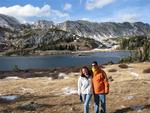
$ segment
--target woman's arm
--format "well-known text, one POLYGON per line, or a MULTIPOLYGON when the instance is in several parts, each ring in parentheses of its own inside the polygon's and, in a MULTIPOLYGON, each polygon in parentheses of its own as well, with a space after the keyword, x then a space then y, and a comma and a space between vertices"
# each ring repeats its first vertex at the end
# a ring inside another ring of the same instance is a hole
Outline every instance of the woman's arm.
POLYGON ((82 84, 81 77, 79 77, 78 82, 78 95, 82 94, 81 93, 81 88, 82 84))

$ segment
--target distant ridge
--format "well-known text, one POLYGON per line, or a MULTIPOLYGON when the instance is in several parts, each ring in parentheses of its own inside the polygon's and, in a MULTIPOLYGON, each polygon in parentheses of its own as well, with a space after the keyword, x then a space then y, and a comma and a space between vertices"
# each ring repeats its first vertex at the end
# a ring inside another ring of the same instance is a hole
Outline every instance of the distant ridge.
POLYGON ((134 36, 150 36, 150 25, 146 23, 140 22, 129 23, 129 22, 120 23, 110 22, 105 22, 101 23, 91 22, 81 20, 75 21, 67 21, 60 23, 57 24, 52 21, 40 20, 36 22, 33 24, 21 24, 16 18, 9 16, 1 14, 0 15, 0 51, 4 51, 12 49, 12 48, 16 50, 28 48, 30 50, 35 49, 33 50, 40 49, 45 50, 58 49, 65 50, 66 48, 70 50, 87 50, 95 48, 110 48, 115 45, 117 45, 116 40, 115 42, 114 38, 120 38, 134 36))
POLYGON ((79 20, 77 21, 68 21, 61 23, 57 25, 59 29, 60 29, 76 34, 80 36, 89 37, 99 41, 101 41, 101 39, 108 38, 123 37, 139 35, 143 35, 150 36, 150 25, 142 22, 129 23, 129 22, 120 23, 110 22, 105 22, 101 23, 91 22, 79 20))

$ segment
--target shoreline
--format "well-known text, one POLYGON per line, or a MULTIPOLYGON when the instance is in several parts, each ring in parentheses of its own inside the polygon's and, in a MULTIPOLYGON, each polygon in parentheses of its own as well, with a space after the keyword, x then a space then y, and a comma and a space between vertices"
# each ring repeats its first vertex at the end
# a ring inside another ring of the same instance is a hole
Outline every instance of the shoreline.
MULTIPOLYGON (((43 77, 50 77, 58 75, 61 73, 67 74, 72 73, 79 73, 82 66, 73 66, 75 67, 69 66, 71 67, 65 67, 49 68, 45 68, 41 69, 43 68, 31 69, 22 70, 14 71, 13 70, 7 71, 0 71, 0 79, 5 79, 7 77, 12 77, 16 76, 14 77, 27 78, 43 77)), ((114 65, 119 65, 123 63, 116 63, 112 64, 102 64, 101 66, 104 70, 106 66, 108 69, 109 65, 110 67, 114 65)), ((122 64, 132 65, 141 64, 141 65, 146 63, 146 64, 148 63, 149 65, 150 62, 146 61, 148 62, 140 62, 128 63, 124 63, 122 64)), ((91 68, 90 65, 86 65, 90 68, 89 69, 91 68)))
POLYGON ((39 68, 40 69, 36 68, 38 69, 28 69, 24 70, 12 71, 14 70, 6 71, 0 71, 0 79, 5 79, 7 77, 15 77, 24 78, 28 78, 43 77, 53 77, 59 74, 60 73, 66 73, 64 74, 73 73, 71 72, 75 73, 79 72, 79 71, 81 67, 79 66, 77 67, 65 67, 51 68, 47 68, 43 69, 39 68))
POLYGON ((0 57, 10 57, 21 56, 25 57, 36 56, 43 56, 58 55, 74 55, 83 56, 87 54, 95 53, 102 52, 114 52, 129 51, 135 51, 133 50, 123 50, 109 49, 91 49, 93 50, 89 50, 77 51, 71 51, 61 50, 63 51, 59 50, 55 50, 41 51, 35 51, 35 53, 26 55, 19 55, 13 54, 9 56, 5 55, 4 56, 4 52, 0 52, 0 57))

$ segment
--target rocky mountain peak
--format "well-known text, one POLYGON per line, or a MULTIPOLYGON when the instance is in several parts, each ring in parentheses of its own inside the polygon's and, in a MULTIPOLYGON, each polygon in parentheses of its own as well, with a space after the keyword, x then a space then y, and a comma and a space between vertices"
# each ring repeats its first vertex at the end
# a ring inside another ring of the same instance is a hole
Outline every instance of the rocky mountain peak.
POLYGON ((45 29, 54 28, 55 26, 53 21, 41 20, 38 21, 33 24, 33 28, 36 29, 40 29, 38 28, 42 29, 45 29))
POLYGON ((3 28, 7 28, 11 29, 15 27, 18 27, 20 24, 20 22, 15 18, 14 17, 1 14, 0 15, 0 27, 3 28))

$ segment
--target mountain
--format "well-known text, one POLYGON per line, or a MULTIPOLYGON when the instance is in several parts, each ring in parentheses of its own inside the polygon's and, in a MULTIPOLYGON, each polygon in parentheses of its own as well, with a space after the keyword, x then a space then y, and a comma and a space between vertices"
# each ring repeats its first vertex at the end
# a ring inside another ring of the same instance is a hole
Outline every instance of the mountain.
POLYGON ((18 20, 16 18, 9 16, 1 14, 0 15, 0 27, 3 28, 9 28, 10 29, 18 27, 20 24, 18 20))
POLYGON ((40 21, 35 22, 32 27, 34 28, 32 29, 40 29, 38 28, 43 29, 55 28, 54 22, 52 21, 42 20, 38 20, 40 21))
POLYGON ((0 41, 4 40, 4 37, 5 31, 12 30, 13 30, 19 27, 20 25, 19 21, 13 17, 1 14, 0 15, 0 41))
POLYGON ((150 36, 150 25, 140 22, 131 23, 127 22, 121 23, 109 22, 99 23, 84 21, 81 20, 77 21, 68 21, 61 23, 57 25, 58 28, 80 36, 89 37, 94 39, 98 41, 102 41, 103 39, 110 38, 125 37, 139 35, 143 35, 150 36))
POLYGON ((8 16, 2 15, 0 15, 1 17, 1 24, 3 21, 3 25, 2 23, 0 29, 1 37, 2 37, 0 41, 0 50, 1 52, 8 51, 9 54, 17 54, 22 55, 22 53, 26 52, 26 50, 32 51, 33 50, 44 50, 42 51, 49 50, 85 50, 95 48, 99 46, 99 45, 103 46, 103 44, 92 39, 85 38, 71 33, 66 31, 61 30, 57 28, 56 27, 52 21, 39 20, 32 25, 28 24, 21 24, 15 19, 8 16))
POLYGON ((116 38, 128 37, 133 36, 139 36, 143 35, 146 36, 150 36, 150 25, 145 23, 139 22, 132 23, 126 22, 122 23, 108 22, 100 23, 84 21, 80 20, 76 21, 67 21, 57 24, 51 21, 41 20, 38 21, 31 25, 32 24, 20 24, 18 20, 13 17, 12 17, 5 15, 0 14, 0 51, 7 51, 11 50, 15 51, 28 49, 33 50, 83 50, 87 50, 95 48, 105 48, 112 47, 117 44, 116 38))

